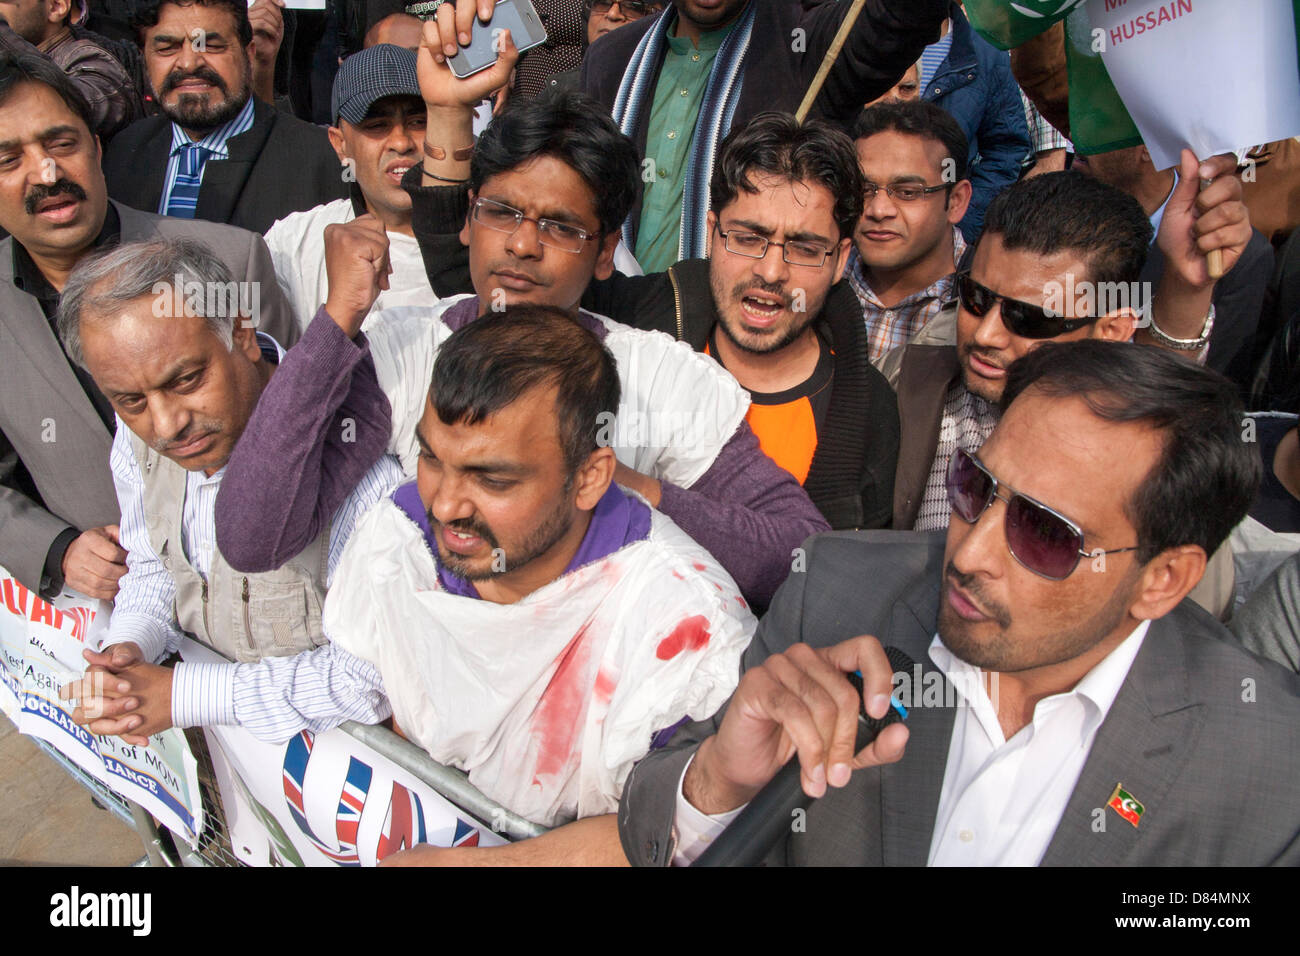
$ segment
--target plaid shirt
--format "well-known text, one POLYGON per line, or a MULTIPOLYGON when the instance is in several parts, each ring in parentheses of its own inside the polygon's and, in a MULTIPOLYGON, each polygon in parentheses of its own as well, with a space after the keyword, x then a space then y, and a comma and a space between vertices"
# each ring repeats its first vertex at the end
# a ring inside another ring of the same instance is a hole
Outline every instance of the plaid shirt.
POLYGON ((1031 166, 1039 153, 1060 149, 1073 150, 1072 143, 1058 130, 1044 119, 1028 97, 1021 90, 1021 96, 1031 140, 1031 150, 1025 161, 1031 166))
POLYGON ((920 531, 945 530, 948 526, 951 509, 947 495, 946 479, 948 463, 957 448, 975 453, 990 436, 1000 417, 997 408, 968 391, 960 378, 949 387, 946 394, 935 456, 913 530, 920 531))
MULTIPOLYGON (((846 275, 863 309, 866 326, 870 361, 877 365, 890 350, 908 343, 915 334, 940 311, 942 307, 953 296, 953 273, 949 274, 937 280, 928 287, 905 298, 892 306, 886 307, 869 286, 862 261, 855 246, 851 248, 846 269, 846 275)), ((959 230, 953 226, 954 268, 965 251, 966 244, 959 230)))

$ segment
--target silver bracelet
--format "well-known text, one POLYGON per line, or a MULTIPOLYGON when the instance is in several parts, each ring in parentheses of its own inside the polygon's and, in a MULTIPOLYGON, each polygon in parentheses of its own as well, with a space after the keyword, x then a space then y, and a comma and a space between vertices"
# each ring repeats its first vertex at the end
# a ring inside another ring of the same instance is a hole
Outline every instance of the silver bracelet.
POLYGON ((424 0, 424 2, 420 2, 408 4, 405 8, 405 12, 409 15, 425 20, 434 18, 438 9, 446 0, 424 0))
POLYGON ((1153 314, 1147 329, 1154 339, 1161 344, 1171 349, 1186 351, 1199 351, 1208 345, 1215 318, 1215 308, 1212 303, 1200 336, 1195 339, 1181 339, 1170 336, 1161 330, 1156 323, 1153 314))

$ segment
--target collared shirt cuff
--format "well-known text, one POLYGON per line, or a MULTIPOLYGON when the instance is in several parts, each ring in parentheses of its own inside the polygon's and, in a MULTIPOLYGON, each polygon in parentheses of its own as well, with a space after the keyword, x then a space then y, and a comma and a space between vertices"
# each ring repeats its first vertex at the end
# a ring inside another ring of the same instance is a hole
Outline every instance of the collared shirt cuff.
POLYGON ((135 643, 140 649, 145 660, 155 663, 167 654, 170 629, 155 618, 145 614, 135 612, 115 611, 110 619, 109 632, 103 646, 104 650, 113 645, 126 642, 135 643))
POLYGON ((233 690, 235 665, 227 663, 194 663, 178 662, 174 668, 172 690, 172 723, 177 728, 213 725, 232 725, 236 723, 233 690))
POLYGON ((676 836, 676 848, 671 862, 672 866, 688 866, 694 862, 741 812, 745 805, 716 815, 708 815, 693 806, 684 796, 683 787, 685 775, 694 759, 694 754, 684 768, 678 784, 674 825, 676 836))

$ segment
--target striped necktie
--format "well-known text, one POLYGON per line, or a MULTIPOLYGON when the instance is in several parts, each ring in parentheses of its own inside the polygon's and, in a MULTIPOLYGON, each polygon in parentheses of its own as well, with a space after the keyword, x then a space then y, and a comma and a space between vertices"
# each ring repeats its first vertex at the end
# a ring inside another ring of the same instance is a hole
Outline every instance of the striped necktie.
POLYGON ((199 195, 203 166, 213 151, 195 143, 184 143, 181 148, 176 177, 167 203, 166 216, 194 219, 199 195))

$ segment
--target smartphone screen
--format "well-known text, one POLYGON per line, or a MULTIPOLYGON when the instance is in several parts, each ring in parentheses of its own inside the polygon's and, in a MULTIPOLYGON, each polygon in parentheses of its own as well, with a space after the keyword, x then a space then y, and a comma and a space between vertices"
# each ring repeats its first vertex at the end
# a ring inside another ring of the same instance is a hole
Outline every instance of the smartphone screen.
POLYGON ((521 53, 546 41, 547 35, 538 15, 530 0, 502 0, 495 5, 492 19, 486 25, 476 20, 471 32, 472 38, 469 46, 460 48, 459 52, 448 61, 451 70, 457 77, 466 77, 491 66, 498 59, 497 38, 502 30, 509 29, 516 46, 521 53))

